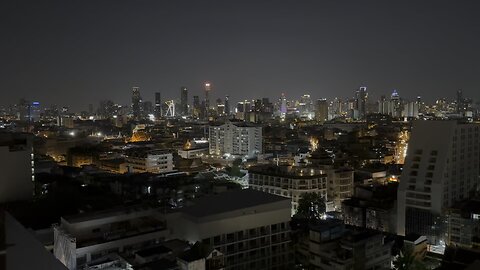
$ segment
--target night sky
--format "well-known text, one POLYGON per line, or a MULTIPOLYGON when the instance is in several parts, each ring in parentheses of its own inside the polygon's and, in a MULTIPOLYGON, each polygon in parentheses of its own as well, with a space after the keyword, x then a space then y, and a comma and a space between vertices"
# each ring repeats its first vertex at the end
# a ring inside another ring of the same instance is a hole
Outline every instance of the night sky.
POLYGON ((181 85, 189 87, 189 104, 193 95, 201 95, 202 81, 209 80, 213 84, 212 100, 227 94, 234 100, 267 97, 275 99, 284 91, 288 98, 298 98, 301 94, 310 93, 315 98, 351 97, 358 86, 366 85, 372 96, 387 95, 395 88, 402 97, 411 98, 420 95, 429 101, 441 96, 453 98, 457 89, 462 88, 466 96, 480 100, 480 1, 199 1, 85 1, 4 1, 0 5, 0 83, 1 91, 0 106, 17 102, 21 97, 47 104, 69 105, 76 110, 86 110, 90 102, 97 106, 99 99, 109 99, 122 104, 130 103, 131 86, 139 86, 144 99, 153 101, 154 91, 160 91, 165 98, 179 98, 181 85))

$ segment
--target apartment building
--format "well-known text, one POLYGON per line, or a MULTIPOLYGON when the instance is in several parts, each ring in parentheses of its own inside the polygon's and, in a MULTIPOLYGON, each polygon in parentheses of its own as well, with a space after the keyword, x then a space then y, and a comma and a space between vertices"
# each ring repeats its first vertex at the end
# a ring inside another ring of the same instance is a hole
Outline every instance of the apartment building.
POLYGON ((291 215, 294 215, 297 211, 299 201, 303 194, 308 193, 315 193, 319 194, 327 200, 327 175, 324 171, 311 167, 280 166, 262 165, 257 166, 253 166, 249 168, 249 187, 256 190, 285 197, 291 198, 291 215))

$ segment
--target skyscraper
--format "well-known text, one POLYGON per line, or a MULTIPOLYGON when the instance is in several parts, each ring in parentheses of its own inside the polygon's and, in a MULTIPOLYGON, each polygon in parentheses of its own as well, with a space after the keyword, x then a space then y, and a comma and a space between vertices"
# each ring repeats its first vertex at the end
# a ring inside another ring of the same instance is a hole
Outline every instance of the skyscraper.
POLYGON ((196 96, 193 96, 193 104, 192 115, 193 117, 198 119, 200 116, 200 100, 198 95, 194 95, 196 96))
POLYGON ((136 120, 140 120, 142 117, 142 113, 143 109, 142 100, 139 89, 139 87, 133 87, 132 90, 132 110, 133 118, 136 120))
POLYGON ((431 243, 441 237, 442 225, 441 218, 446 208, 451 207, 454 202, 468 198, 473 190, 478 188, 480 181, 478 177, 479 173, 479 166, 480 126, 476 124, 462 124, 455 121, 416 121, 413 126, 412 132, 397 194, 398 201, 397 222, 398 226, 397 233, 403 235, 415 233, 427 236, 431 243))
POLYGON ((204 104, 205 102, 205 109, 204 107, 205 113, 204 117, 208 119, 209 115, 210 105, 210 99, 211 83, 209 82, 205 82, 204 88, 205 94, 205 99, 204 104))
POLYGON ((367 97, 368 99, 367 87, 361 87, 356 91, 355 104, 355 109, 359 111, 358 112, 359 119, 364 119, 366 116, 367 110, 366 112, 367 97))
POLYGON ((154 108, 155 118, 157 119, 161 118, 162 114, 161 94, 160 92, 156 92, 155 95, 155 110, 154 108))
POLYGON ((225 113, 226 115, 230 115, 230 108, 229 101, 229 97, 227 94, 225 97, 225 103, 224 101, 225 107, 225 113))
POLYGON ((185 87, 181 87, 180 90, 181 97, 181 101, 180 108, 181 106, 180 113, 180 114, 184 116, 188 115, 188 89, 185 87))
POLYGON ((318 99, 316 103, 316 108, 315 117, 318 122, 323 124, 324 122, 328 120, 328 104, 326 99, 318 99))

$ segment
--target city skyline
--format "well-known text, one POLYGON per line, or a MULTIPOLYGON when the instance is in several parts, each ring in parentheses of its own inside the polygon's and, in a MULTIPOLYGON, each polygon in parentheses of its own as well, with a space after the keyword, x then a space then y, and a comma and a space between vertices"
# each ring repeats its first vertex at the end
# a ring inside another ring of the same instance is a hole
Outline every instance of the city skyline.
POLYGON ((1 72, 4 76, 0 83, 3 89, 13 89, 15 94, 4 97, 0 105, 14 104, 21 97, 46 104, 45 97, 52 103, 70 106, 75 110, 81 110, 96 100, 111 99, 121 104, 128 104, 131 86, 139 86, 146 100, 153 100, 154 92, 161 92, 164 98, 178 98, 178 88, 186 85, 191 96, 202 95, 202 81, 212 81, 212 100, 227 95, 234 101, 265 97, 273 98, 284 92, 290 97, 309 93, 314 98, 350 97, 356 88, 365 85, 373 96, 387 95, 396 88, 402 96, 412 98, 419 95, 426 99, 454 96, 454 91, 461 88, 466 95, 477 101, 480 85, 476 78, 480 54, 475 49, 480 41, 476 33, 476 3, 451 3, 443 1, 402 2, 393 4, 374 1, 354 3, 305 2, 300 5, 282 1, 256 3, 248 1, 227 4, 215 1, 174 3, 147 2, 143 5, 134 5, 130 2, 105 2, 100 3, 86 2, 40 4, 35 2, 7 3, 1 23, 8 26, 5 32, 7 42, 0 45, 3 61, 1 72))

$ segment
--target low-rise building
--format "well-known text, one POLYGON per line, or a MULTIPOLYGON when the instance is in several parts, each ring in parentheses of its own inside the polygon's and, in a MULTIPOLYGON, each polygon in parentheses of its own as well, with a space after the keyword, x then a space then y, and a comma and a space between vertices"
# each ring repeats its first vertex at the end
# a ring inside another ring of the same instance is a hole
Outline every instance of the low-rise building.
POLYGON ((332 225, 328 224, 322 224, 318 226, 312 226, 310 230, 310 252, 311 258, 310 263, 311 269, 390 269, 392 260, 391 249, 393 242, 385 242, 384 237, 381 233, 370 230, 348 231, 344 229, 342 224, 336 223, 332 225))
POLYGON ((462 201, 457 203, 446 211, 447 237, 446 245, 457 246, 463 248, 467 248, 480 247, 480 200, 476 199, 462 201))
POLYGON ((220 193, 221 194, 200 198, 194 201, 194 205, 182 209, 180 213, 171 215, 168 220, 169 227, 175 237, 182 238, 192 243, 200 241, 204 244, 210 246, 222 253, 225 259, 225 269, 291 269, 292 263, 290 247, 290 200, 285 198, 257 191, 247 189, 220 193))
POLYGON ((311 167, 279 166, 261 165, 259 166, 254 166, 249 168, 249 186, 253 189, 285 197, 291 198, 291 214, 294 215, 297 211, 299 201, 303 194, 308 193, 316 193, 327 199, 327 175, 324 171, 311 167))
POLYGON ((152 150, 144 148, 132 148, 127 151, 125 160, 128 168, 129 172, 140 173, 146 172, 155 173, 163 173, 170 172, 174 170, 173 156, 171 152, 166 150, 152 150))
POLYGON ((144 246, 158 243, 168 236, 168 231, 163 217, 158 209, 136 206, 82 214, 61 218, 60 224, 54 225, 54 253, 55 257, 71 270, 77 269, 108 254, 121 252, 127 254, 132 253, 136 250, 144 246))

